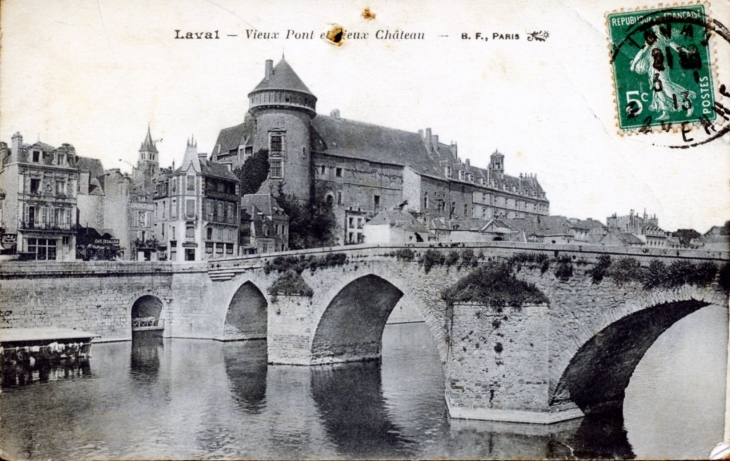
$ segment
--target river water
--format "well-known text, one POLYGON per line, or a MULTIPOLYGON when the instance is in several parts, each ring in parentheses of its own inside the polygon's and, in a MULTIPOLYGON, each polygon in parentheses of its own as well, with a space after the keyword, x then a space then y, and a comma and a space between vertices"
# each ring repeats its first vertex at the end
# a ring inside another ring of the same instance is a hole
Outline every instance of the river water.
POLYGON ((613 457, 704 458, 723 433, 728 310, 712 305, 681 320, 657 340, 637 368, 627 391, 623 415, 587 418, 551 426, 503 424, 449 419, 444 400, 444 382, 438 355, 425 323, 388 325, 383 336, 383 361, 321 367, 267 366, 265 341, 223 343, 211 341, 174 340, 96 344, 88 370, 53 370, 47 380, 3 389, 0 399, 0 440, 4 456, 15 459, 36 458, 357 458, 361 457, 476 458, 613 457))

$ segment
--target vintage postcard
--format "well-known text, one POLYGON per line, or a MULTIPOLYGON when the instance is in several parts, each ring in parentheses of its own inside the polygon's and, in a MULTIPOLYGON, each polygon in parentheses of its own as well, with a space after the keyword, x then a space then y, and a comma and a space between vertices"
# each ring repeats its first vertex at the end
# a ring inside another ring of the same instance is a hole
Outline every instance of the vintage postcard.
POLYGON ((730 0, 653 3, 642 0, 454 1, 170 0, 1 0, 0 9, 0 454, 3 459, 355 459, 723 458, 730 452, 726 407, 730 265, 730 0))

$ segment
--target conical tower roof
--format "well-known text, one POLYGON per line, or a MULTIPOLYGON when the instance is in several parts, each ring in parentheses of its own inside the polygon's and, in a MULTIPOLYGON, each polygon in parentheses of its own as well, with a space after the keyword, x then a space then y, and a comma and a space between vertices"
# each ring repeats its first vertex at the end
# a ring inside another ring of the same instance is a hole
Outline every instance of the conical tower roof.
POLYGON ((139 151, 142 152, 152 152, 156 153, 158 152, 156 148, 155 143, 152 139, 149 124, 148 127, 148 131, 146 137, 141 146, 139 151))
POLYGON ((283 57, 281 60, 273 69, 272 75, 263 79, 254 89, 252 93, 257 91, 277 89, 280 90, 291 90, 296 91, 314 96, 283 57))

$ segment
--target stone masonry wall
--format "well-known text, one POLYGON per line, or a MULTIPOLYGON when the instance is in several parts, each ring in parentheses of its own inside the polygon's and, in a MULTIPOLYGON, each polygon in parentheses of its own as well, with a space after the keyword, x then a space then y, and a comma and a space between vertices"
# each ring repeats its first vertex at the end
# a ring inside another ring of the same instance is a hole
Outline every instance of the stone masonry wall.
POLYGON ((548 305, 525 305, 521 307, 491 307, 476 303, 461 303, 454 306, 451 346, 446 390, 450 408, 461 408, 485 410, 515 410, 541 412, 549 411, 548 390, 549 342, 548 305))
POLYGON ((163 302, 162 318, 166 317, 171 296, 171 275, 168 267, 163 265, 139 264, 129 264, 122 266, 117 263, 96 262, 92 263, 75 262, 69 263, 38 262, 5 264, 0 269, 0 328, 36 328, 45 327, 72 328, 99 334, 102 340, 122 340, 131 339, 131 310, 135 301, 142 296, 153 295, 163 302))
POLYGON ((310 365, 312 360, 311 343, 313 332, 316 326, 313 322, 313 307, 311 298, 304 296, 286 296, 280 295, 273 299, 269 305, 268 316, 268 331, 267 344, 268 362, 274 364, 285 364, 310 365))

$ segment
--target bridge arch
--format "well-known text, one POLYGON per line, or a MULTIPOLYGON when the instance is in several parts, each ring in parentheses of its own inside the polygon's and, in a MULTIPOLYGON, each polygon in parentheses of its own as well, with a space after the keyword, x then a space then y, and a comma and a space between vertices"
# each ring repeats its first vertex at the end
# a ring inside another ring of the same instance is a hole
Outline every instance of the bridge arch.
POLYGON ((635 369, 649 348, 667 329, 686 316, 712 304, 718 304, 712 296, 682 296, 678 293, 650 297, 655 304, 637 303, 632 306, 625 306, 624 316, 614 314, 605 316, 602 327, 575 350, 565 352, 573 353, 567 365, 561 369, 556 367, 556 371, 560 371, 560 379, 551 384, 550 408, 558 408, 576 405, 586 414, 622 411, 625 393, 635 369), (657 298, 663 298, 662 302, 657 302, 657 298))
POLYGON ((236 291, 232 297, 228 305, 223 326, 223 340, 234 340, 265 339, 267 335, 267 315, 268 301, 260 289, 251 281, 245 281, 236 291))
POLYGON ((137 298, 132 305, 130 316, 132 332, 137 332, 150 330, 159 331, 164 330, 164 319, 162 322, 164 303, 155 295, 146 294, 137 298))
POLYGON ((381 355, 383 330, 390 315, 397 304, 402 299, 412 304, 424 317, 443 364, 445 357, 445 344, 441 344, 444 335, 443 326, 423 305, 423 300, 410 290, 396 274, 385 274, 382 269, 377 272, 367 271, 351 274, 327 292, 325 308, 321 312, 311 341, 311 364, 318 364, 379 359, 381 355))

